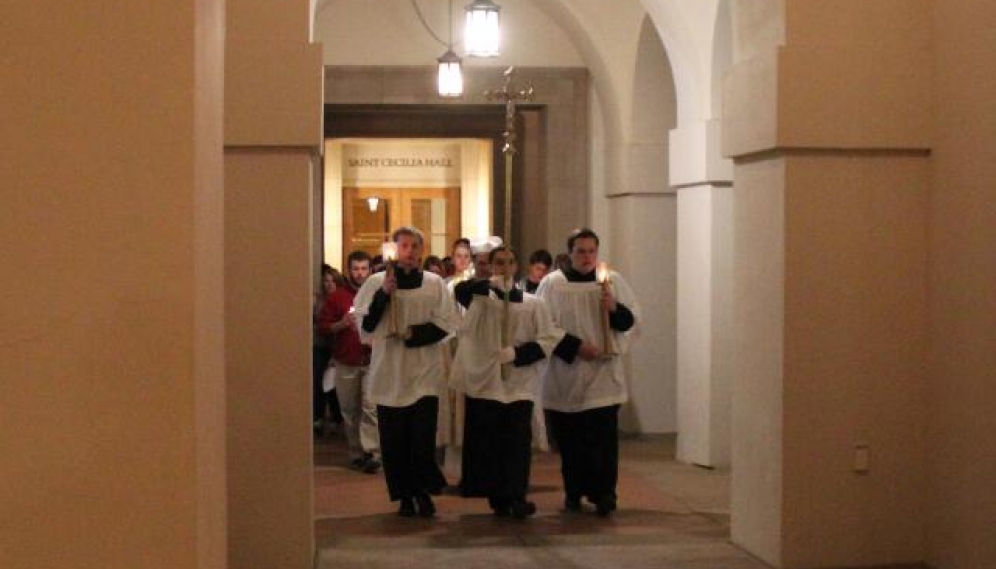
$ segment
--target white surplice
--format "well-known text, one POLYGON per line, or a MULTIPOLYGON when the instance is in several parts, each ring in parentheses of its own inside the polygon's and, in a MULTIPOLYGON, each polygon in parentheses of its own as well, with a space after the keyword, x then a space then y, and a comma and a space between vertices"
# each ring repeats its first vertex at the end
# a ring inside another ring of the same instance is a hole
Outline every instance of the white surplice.
POLYGON ((371 334, 362 328, 362 320, 368 313, 376 291, 381 288, 386 273, 381 272, 370 276, 357 293, 354 301, 355 313, 361 341, 372 346, 371 360, 369 368, 369 398, 376 404, 394 407, 410 406, 424 396, 444 396, 445 374, 442 350, 439 343, 413 348, 406 347, 402 338, 388 338, 390 303, 396 303, 398 331, 403 334, 408 326, 431 322, 447 333, 455 330, 454 303, 442 278, 431 272, 425 270, 420 288, 395 291, 376 328, 371 334))
POLYGON ((564 332, 556 328, 544 302, 532 294, 523 294, 523 302, 508 302, 510 341, 508 346, 502 346, 502 324, 505 312, 505 302, 489 291, 489 296, 474 295, 458 331, 458 346, 450 376, 450 387, 471 397, 509 403, 515 401, 535 399, 537 382, 545 359, 517 368, 510 363, 505 365, 508 375, 504 381, 501 376, 500 351, 503 347, 513 347, 530 342, 537 342, 548 359, 564 332))
MULTIPOLYGON (((623 356, 627 353, 640 321, 640 309, 634 293, 621 275, 613 271, 610 274, 610 287, 617 301, 625 305, 633 314, 635 321, 634 327, 625 332, 610 330, 609 338, 618 356, 586 362, 577 356, 570 365, 555 355, 550 357, 542 381, 543 407, 557 411, 574 412, 623 403, 629 398, 623 356)), ((557 270, 547 275, 541 282, 536 295, 545 300, 555 324, 569 334, 600 347, 603 343, 601 295, 601 284, 594 282, 569 282, 561 270, 557 270)))

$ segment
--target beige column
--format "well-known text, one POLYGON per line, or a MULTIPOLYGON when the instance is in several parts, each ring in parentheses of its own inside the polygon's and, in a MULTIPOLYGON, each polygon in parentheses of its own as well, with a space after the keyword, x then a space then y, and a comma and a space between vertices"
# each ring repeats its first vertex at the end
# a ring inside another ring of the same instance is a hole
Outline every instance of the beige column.
POLYGON ((11 569, 49 567, 193 569, 225 567, 224 386, 221 235, 223 6, 220 1, 136 2, 5 3, 0 98, 0 258, 3 266, 0 323, 0 567, 11 569))
POLYGON ((727 467, 730 463, 730 399, 734 370, 731 363, 732 229, 732 163, 720 156, 720 122, 710 119, 672 131, 670 139, 671 185, 676 189, 678 214, 677 239, 677 400, 678 460, 707 467, 727 467))
MULTIPOLYGON (((628 361, 630 400, 621 410, 620 429, 627 432, 642 433, 673 433, 676 429, 675 413, 676 307, 677 199, 668 184, 666 127, 660 126, 654 139, 632 132, 629 140, 597 142, 595 151, 602 154, 594 159, 596 168, 604 167, 606 183, 604 194, 593 201, 593 228, 601 235, 600 258, 624 275, 641 302, 642 320, 638 324, 640 337, 631 350, 628 361)), ((664 122, 659 116, 649 116, 646 121, 664 122)))
POLYGON ((996 287, 996 199, 996 107, 996 75, 989 70, 996 59, 996 43, 991 32, 996 23, 996 3, 986 0, 953 0, 933 3, 934 128, 937 135, 932 148, 933 184, 930 205, 929 303, 928 416, 928 565, 946 569, 971 569, 977 567, 996 567, 996 541, 990 538, 996 513, 996 390, 996 287))
POLYGON ((745 7, 735 17, 738 58, 724 88, 724 151, 735 159, 733 307, 737 380, 734 387, 732 513, 732 540, 778 567, 832 567, 913 563, 924 560, 925 424, 926 202, 929 185, 930 99, 930 3, 922 0, 836 1, 789 0, 745 7))
POLYGON ((234 569, 305 569, 313 563, 311 399, 311 381, 312 201, 317 155, 321 144, 322 70, 320 46, 309 44, 309 8, 307 0, 272 1, 228 0, 227 5, 225 116, 226 233, 225 248, 228 407, 229 566, 234 569))

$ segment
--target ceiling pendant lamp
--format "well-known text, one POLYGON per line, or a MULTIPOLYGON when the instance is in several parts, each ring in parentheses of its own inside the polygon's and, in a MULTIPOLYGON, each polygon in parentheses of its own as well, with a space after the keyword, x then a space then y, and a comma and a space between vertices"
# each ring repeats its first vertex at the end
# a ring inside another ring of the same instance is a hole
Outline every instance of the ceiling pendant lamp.
POLYGON ((437 92, 440 97, 449 98, 460 97, 463 93, 462 60, 449 48, 444 54, 437 59, 438 65, 438 79, 437 92))
POLYGON ((482 57, 494 57, 500 55, 499 6, 490 0, 475 0, 465 7, 466 15, 466 22, 464 32, 464 47, 467 55, 482 57))

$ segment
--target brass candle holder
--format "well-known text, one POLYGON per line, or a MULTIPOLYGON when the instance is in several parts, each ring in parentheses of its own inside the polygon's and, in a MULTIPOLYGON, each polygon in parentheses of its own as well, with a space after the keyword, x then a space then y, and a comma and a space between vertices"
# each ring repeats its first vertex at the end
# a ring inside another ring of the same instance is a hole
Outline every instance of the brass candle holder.
MULTIPOLYGON (((511 329, 510 314, 510 297, 513 286, 511 282, 512 277, 506 274, 502 274, 502 283, 504 295, 501 335, 502 341, 502 348, 512 347, 511 329)), ((510 373, 508 368, 512 364, 501 364, 501 376, 503 381, 508 379, 510 373)))
MULTIPOLYGON (((601 306, 601 325, 602 337, 601 356, 604 358, 611 358, 618 355, 612 337, 612 332, 610 322, 610 314, 607 307, 601 306)), ((596 271, 596 279, 600 286, 603 292, 611 292, 611 273, 606 262, 600 262, 596 271)))

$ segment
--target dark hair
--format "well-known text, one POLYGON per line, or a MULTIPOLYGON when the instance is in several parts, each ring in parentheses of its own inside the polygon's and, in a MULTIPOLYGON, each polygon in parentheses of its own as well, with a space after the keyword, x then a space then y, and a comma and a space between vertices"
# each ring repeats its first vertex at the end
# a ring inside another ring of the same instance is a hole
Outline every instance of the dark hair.
POLYGON ((392 234, 391 240, 396 243, 397 243, 400 237, 406 235, 413 237, 421 247, 424 243, 424 240, 422 232, 413 226, 403 226, 395 230, 392 234))
POLYGON ((577 239, 587 238, 594 239, 597 248, 600 244, 599 239, 596 233, 592 229, 585 227, 573 230, 567 239, 567 252, 570 253, 573 249, 574 244, 577 239))
POLYGON ((553 263, 553 259, 551 253, 545 249, 538 249, 531 254, 529 258, 529 265, 539 263, 544 265, 549 268, 553 263))
POLYGON ((323 263, 321 273, 323 277, 327 274, 333 274, 334 269, 332 268, 330 264, 326 263, 323 263))
POLYGON ((456 250, 459 247, 465 247, 468 251, 472 251, 470 240, 467 238, 462 237, 455 240, 452 244, 451 248, 451 252, 456 250))
POLYGON ((571 263, 569 255, 565 253, 561 253, 556 256, 555 262, 556 268, 560 270, 565 271, 569 268, 571 263))
POLYGON ((331 268, 330 272, 332 276, 334 282, 337 287, 342 287, 346 285, 346 280, 342 273, 338 270, 334 268, 331 268))
POLYGON ((369 263, 371 259, 370 255, 365 251, 359 250, 355 250, 350 253, 347 258, 347 270, 353 262, 359 262, 366 261, 369 263))
POLYGON ((431 265, 437 265, 443 267, 442 260, 438 256, 434 255, 430 255, 424 259, 423 266, 423 270, 430 270, 431 265))
POLYGON ((489 263, 493 264, 496 253, 503 251, 507 251, 509 253, 517 260, 517 255, 514 250, 510 248, 503 245, 496 247, 489 252, 489 263))

